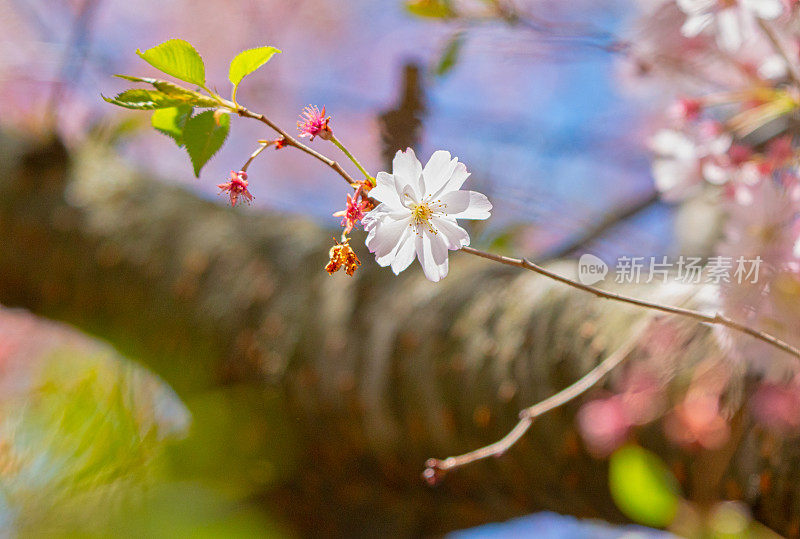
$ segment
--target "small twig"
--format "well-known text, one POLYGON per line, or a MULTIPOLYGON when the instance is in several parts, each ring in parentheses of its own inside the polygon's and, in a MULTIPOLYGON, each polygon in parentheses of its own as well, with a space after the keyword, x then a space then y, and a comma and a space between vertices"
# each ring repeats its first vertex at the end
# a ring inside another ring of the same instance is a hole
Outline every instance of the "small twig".
POLYGON ((423 477, 429 484, 434 484, 443 478, 444 474, 448 471, 490 457, 500 457, 511 448, 529 429, 533 423, 534 419, 573 400, 601 381, 606 375, 623 362, 636 345, 649 319, 638 322, 637 327, 624 344, 576 382, 548 398, 519 412, 520 420, 510 432, 500 440, 484 447, 458 456, 449 457, 443 460, 432 458, 427 461, 423 477))
POLYGON ((526 259, 518 259, 485 252, 469 247, 462 247, 463 252, 504 264, 529 270, 572 287, 592 294, 598 297, 629 304, 666 313, 690 318, 706 324, 724 326, 734 330, 751 336, 800 359, 800 350, 789 344, 765 332, 746 326, 720 314, 709 315, 699 311, 655 303, 607 291, 591 286, 586 285, 548 270, 526 259))
POLYGON ((340 149, 362 173, 369 182, 374 186, 373 178, 362 165, 348 149, 337 139, 332 132, 330 135, 330 141, 340 149))
POLYGON ((304 152, 329 166, 341 176, 349 185, 356 185, 357 182, 343 169, 339 163, 325 156, 313 149, 300 142, 262 114, 255 113, 241 106, 233 110, 238 114, 243 117, 251 118, 260 121, 278 133, 283 139, 285 145, 294 147, 304 152))
POLYGON ((260 153, 264 151, 268 147, 274 144, 274 141, 268 141, 264 142, 260 142, 260 146, 250 155, 248 159, 240 169, 241 172, 246 172, 250 165, 260 153))

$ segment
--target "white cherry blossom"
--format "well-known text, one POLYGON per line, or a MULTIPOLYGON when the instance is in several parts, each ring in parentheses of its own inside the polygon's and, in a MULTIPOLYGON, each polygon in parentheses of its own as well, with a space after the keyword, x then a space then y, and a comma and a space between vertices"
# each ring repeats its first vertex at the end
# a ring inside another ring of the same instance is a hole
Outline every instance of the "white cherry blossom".
POLYGON ((656 133, 649 142, 650 149, 655 153, 652 168, 656 186, 666 200, 679 200, 684 198, 705 180, 713 184, 725 183, 728 171, 720 166, 728 161, 727 153, 731 146, 733 137, 721 130, 713 122, 687 127, 686 131, 663 129, 656 133))
POLYGON ((678 7, 688 16, 681 30, 684 36, 694 37, 707 29, 713 29, 716 34, 718 45, 726 51, 733 52, 739 49, 745 40, 755 32, 756 18, 769 20, 774 19, 783 14, 785 7, 782 0, 677 0, 678 7))
POLYGON ((390 266, 395 274, 399 274, 418 258, 427 278, 436 283, 448 274, 448 250, 457 250, 469 244, 470 240, 468 233, 458 225, 456 219, 486 219, 490 216, 491 204, 483 194, 459 189, 469 176, 465 165, 445 151, 435 151, 424 168, 411 148, 404 152, 400 151, 394 157, 392 174, 382 172, 377 175, 377 185, 369 192, 369 196, 379 201, 379 205, 361 220, 368 234, 365 245, 375 254, 377 263, 382 266, 390 266))

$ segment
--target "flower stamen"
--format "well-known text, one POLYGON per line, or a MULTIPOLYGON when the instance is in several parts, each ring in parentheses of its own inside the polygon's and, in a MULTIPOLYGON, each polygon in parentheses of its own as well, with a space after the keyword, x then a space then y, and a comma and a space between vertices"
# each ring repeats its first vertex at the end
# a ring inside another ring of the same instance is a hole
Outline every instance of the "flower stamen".
POLYGON ((412 221, 411 226, 415 226, 415 232, 420 236, 419 227, 424 225, 433 234, 438 234, 438 230, 432 224, 431 219, 435 213, 434 209, 426 202, 422 202, 420 203, 412 203, 409 208, 411 212, 412 221))

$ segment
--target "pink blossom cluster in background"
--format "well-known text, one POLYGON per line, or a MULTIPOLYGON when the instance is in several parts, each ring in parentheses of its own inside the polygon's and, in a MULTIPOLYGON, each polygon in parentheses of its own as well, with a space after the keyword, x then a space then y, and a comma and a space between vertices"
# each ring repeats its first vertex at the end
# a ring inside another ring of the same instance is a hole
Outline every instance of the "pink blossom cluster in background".
MULTIPOLYGON (((668 93, 660 113, 655 116, 647 146, 652 153, 652 179, 663 200, 675 205, 683 215, 687 233, 708 238, 706 256, 759 257, 764 261, 758 282, 721 282, 707 307, 751 326, 763 328, 793 345, 800 344, 800 166, 798 156, 800 105, 800 11, 795 0, 666 0, 639 3, 643 6, 619 69, 625 88, 640 95, 668 93)), ((662 408, 664 433, 677 444, 689 448, 719 449, 729 438, 732 412, 728 408, 734 373, 756 372, 758 381, 748 389, 751 416, 763 427, 787 436, 800 434, 800 395, 796 363, 775 350, 727 331, 715 331, 721 357, 710 357, 699 366, 672 408, 662 408)), ((588 401, 579 412, 579 425, 591 451, 606 456, 633 435, 632 429, 642 423, 631 415, 638 408, 625 405, 631 390, 625 381, 616 387, 617 393, 588 401)), ((664 343, 664 350, 655 350, 652 340, 642 363, 669 371, 669 358, 680 355, 682 343, 675 329, 662 325, 655 341, 664 343)), ((664 385, 654 381, 648 384, 649 402, 665 402, 664 385)))

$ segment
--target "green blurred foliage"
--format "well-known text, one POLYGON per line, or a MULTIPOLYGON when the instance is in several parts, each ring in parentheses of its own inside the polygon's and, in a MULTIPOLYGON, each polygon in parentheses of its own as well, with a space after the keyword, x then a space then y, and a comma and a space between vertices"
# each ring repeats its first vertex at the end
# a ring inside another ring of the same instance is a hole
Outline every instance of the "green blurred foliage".
POLYGON ((434 73, 438 76, 445 76, 453 69, 458 61, 465 39, 465 34, 462 32, 456 32, 451 36, 443 50, 440 58, 434 69, 434 73))
MULTIPOLYGON (((63 348, 44 360, 40 369, 35 369, 28 390, 0 403, 0 534, 27 536, 266 537, 283 535, 264 513, 244 501, 254 485, 277 478, 279 471, 267 458, 289 460, 277 449, 283 445, 265 443, 278 423, 266 415, 261 418, 236 416, 237 402, 247 395, 235 390, 229 395, 221 392, 203 399, 199 408, 205 417, 197 429, 191 424, 189 411, 166 385, 148 371, 110 353, 87 352, 63 348), (250 465, 252 477, 224 472, 231 466, 238 470, 250 465), (224 438, 235 435, 242 441, 223 452, 224 438), (277 451, 265 458, 260 449, 266 444, 277 451), (187 468, 194 472, 193 477, 182 475, 187 468)), ((277 411, 264 409, 265 414, 277 411)))
POLYGON ((666 466, 655 454, 635 445, 629 445, 619 449, 611 456, 609 464, 609 485, 612 496, 620 510, 633 520, 644 525, 662 527, 669 525, 675 517, 681 500, 678 490, 678 483, 666 466))
POLYGON ((450 4, 450 0, 410 0, 405 2, 405 8, 410 14, 421 17, 432 18, 447 18, 455 15, 450 4))

